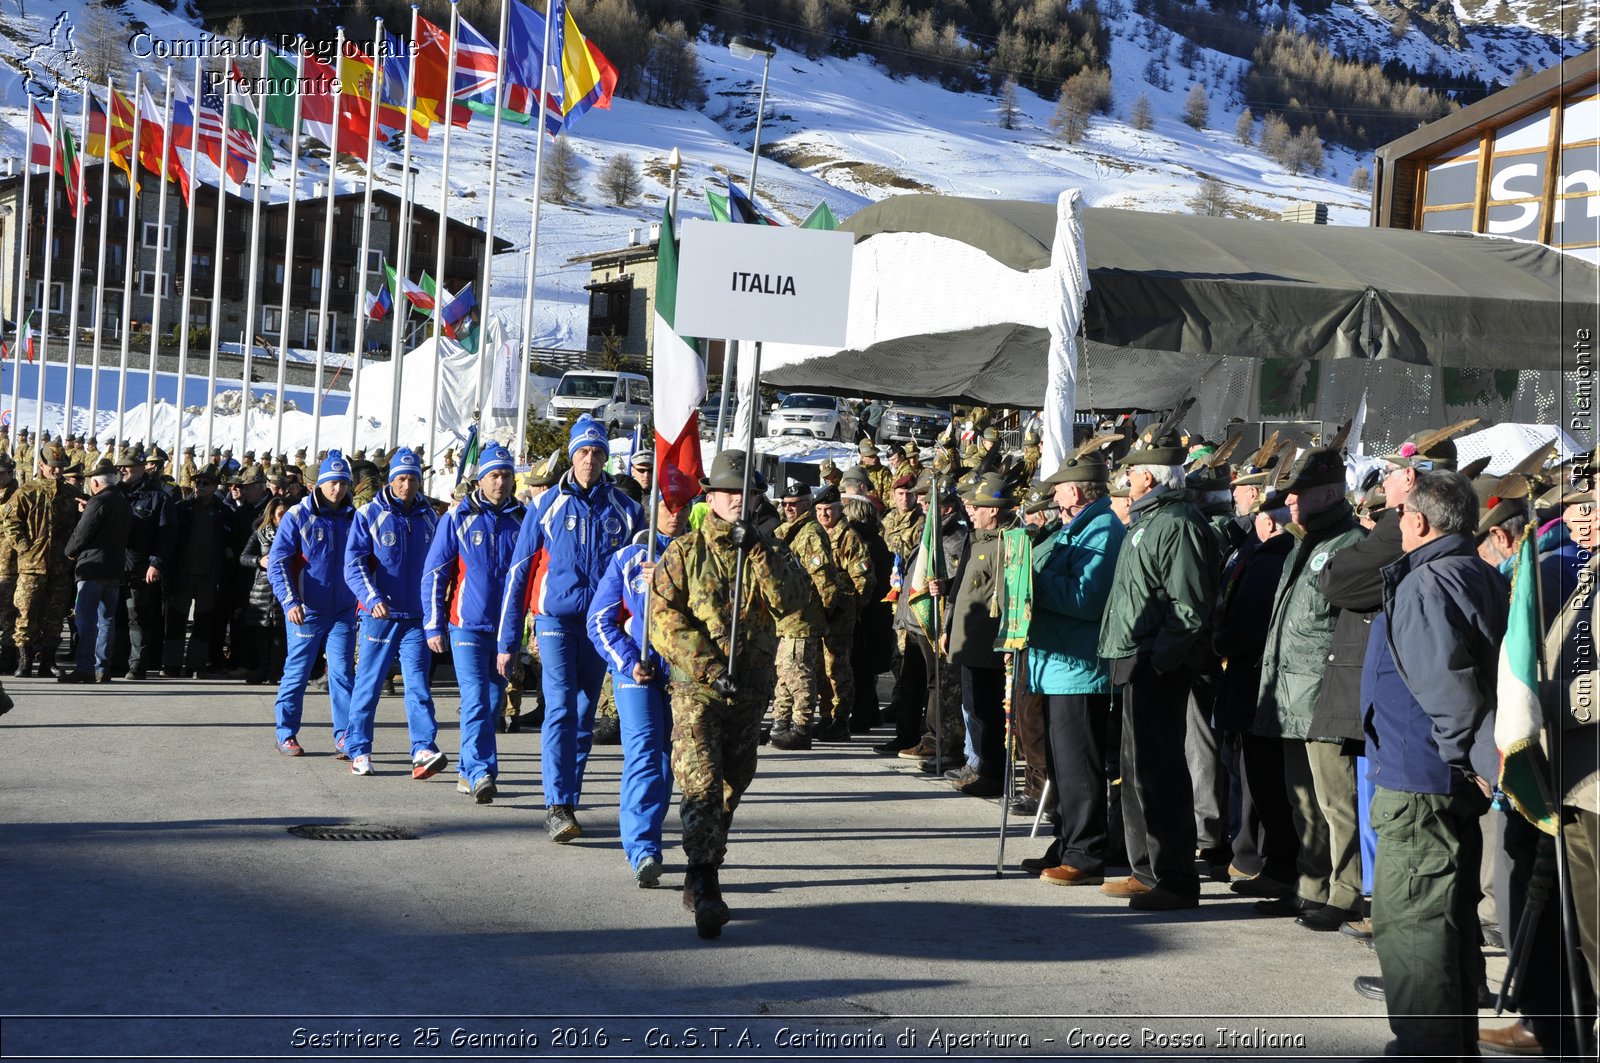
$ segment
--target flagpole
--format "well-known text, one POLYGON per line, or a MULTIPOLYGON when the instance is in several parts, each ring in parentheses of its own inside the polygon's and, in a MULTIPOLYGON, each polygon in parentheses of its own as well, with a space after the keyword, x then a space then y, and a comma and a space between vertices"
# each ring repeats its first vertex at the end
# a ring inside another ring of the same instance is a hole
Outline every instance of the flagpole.
MULTIPOLYGON (((457 43, 459 28, 459 0, 451 0, 450 48, 446 80, 447 92, 440 186, 440 202, 436 257, 436 272, 433 314, 433 367, 429 419, 427 455, 430 461, 438 463, 438 409, 442 364, 443 300, 445 257, 448 219, 450 143, 455 105, 455 82, 457 43)), ((492 234, 488 250, 492 253, 492 234)))
MULTIPOLYGON (((390 245, 395 254, 396 277, 401 279, 408 277, 411 237, 413 178, 411 165, 413 133, 410 123, 416 107, 416 71, 418 44, 419 4, 412 3, 411 12, 405 121, 407 125, 402 154, 402 183, 399 210, 391 231, 390 245)), ((401 390, 405 337, 404 328, 409 312, 409 304, 399 292, 392 292, 390 337, 391 387, 387 445, 391 453, 399 443, 399 429, 401 390)), ((389 283, 386 274, 383 283, 389 283)))
MULTIPOLYGON (((183 442, 184 396, 186 392, 190 335, 196 207, 196 197, 199 170, 198 157, 203 89, 202 84, 203 72, 201 59, 197 56, 194 63, 194 85, 191 103, 192 113, 191 141, 188 166, 191 184, 190 200, 185 213, 185 237, 181 291, 179 342, 176 385, 178 398, 175 434, 172 453, 175 468, 181 466, 183 442)), ((217 226, 220 233, 221 216, 220 182, 217 226)), ((204 465, 208 450, 197 464, 204 465)), ((219 265, 213 261, 213 272, 219 265)))
MULTIPOLYGON (((530 239, 526 254, 527 260, 518 361, 519 373, 517 392, 514 437, 516 441, 516 453, 519 461, 527 461, 527 421, 529 358, 531 353, 532 299, 531 295, 534 284, 534 247, 537 235, 538 189, 538 163, 536 158, 535 180, 536 192, 530 231, 530 239)), ((536 131, 535 135, 542 144, 543 129, 536 131)))
MULTIPOLYGON (((60 148, 60 100, 58 87, 52 97, 51 130, 51 161, 48 172, 41 321, 41 332, 38 361, 38 387, 34 413, 35 457, 39 454, 44 428, 44 396, 48 355, 52 273, 52 266, 56 256, 50 253, 53 237, 55 205, 55 161, 60 148)), ((34 471, 30 469, 25 472, 31 477, 34 471)))
MULTIPOLYGON (((160 314, 162 297, 163 261, 165 251, 167 187, 170 171, 170 161, 174 158, 175 146, 171 143, 172 91, 172 68, 168 65, 163 118, 163 140, 161 152, 161 184, 158 213, 154 290, 147 386, 147 411, 143 443, 147 446, 154 444, 154 414, 157 386, 157 365, 160 336, 160 314)), ((192 201, 194 175, 190 174, 190 197, 192 201)))
POLYGON ((98 438, 97 420, 102 362, 101 348, 105 330, 104 295, 108 239, 111 158, 115 102, 114 78, 108 76, 106 84, 107 94, 104 137, 102 148, 102 174, 95 289, 93 297, 94 347, 92 357, 87 438, 98 438))
POLYGON ((542 201, 542 169, 544 154, 545 119, 550 63, 550 51, 553 32, 552 3, 547 2, 544 23, 544 37, 542 46, 540 88, 537 107, 535 168, 534 172, 535 192, 533 204, 526 289, 524 299, 524 325, 522 341, 522 374, 519 382, 517 422, 518 438, 526 448, 528 408, 527 376, 530 369, 536 288, 538 235, 542 201))
MULTIPOLYGON (((323 251, 317 327, 316 361, 314 379, 312 438, 308 459, 318 460, 322 414, 324 369, 328 334, 328 309, 331 292, 331 264, 335 217, 336 171, 341 118, 340 91, 331 94, 332 108, 332 130, 330 137, 323 240, 323 251)), ((335 72, 343 57, 344 39, 343 26, 336 27, 335 72)), ((371 149, 369 142, 369 166, 371 149)))
POLYGON ((126 389, 130 356, 132 297, 135 273, 137 225, 136 218, 140 199, 137 178, 142 164, 140 156, 142 124, 139 108, 143 97, 142 72, 136 72, 134 84, 134 115, 132 144, 130 150, 130 158, 122 314, 120 324, 121 336, 116 411, 112 444, 106 448, 114 459, 118 440, 123 436, 126 389))
MULTIPOLYGON (((216 395, 221 331, 220 307, 222 287, 226 201, 230 152, 228 141, 229 101, 232 94, 232 80, 224 77, 220 96, 221 112, 221 130, 219 139, 217 203, 212 264, 212 294, 209 318, 210 338, 205 413, 204 447, 207 461, 214 445, 216 395)), ((181 432, 183 409, 183 396, 180 390, 178 417, 181 432)), ((198 112, 196 119, 198 133, 198 112)))
POLYGON ((275 390, 274 453, 283 454, 284 407, 292 284, 294 268, 294 244, 296 209, 298 201, 299 177, 298 172, 302 109, 301 81, 303 77, 304 38, 300 35, 296 42, 296 82, 291 123, 290 192, 287 208, 285 244, 281 298, 277 377, 275 390))
MULTIPOLYGON (((252 189, 249 251, 245 275, 246 293, 245 325, 241 341, 242 365, 241 369, 242 395, 239 449, 240 460, 251 449, 249 425, 252 402, 252 361, 259 275, 260 233, 262 177, 266 156, 266 122, 264 97, 258 94, 250 100, 256 112, 255 174, 252 189)), ((264 42, 261 46, 258 86, 266 84, 270 75, 269 55, 264 42)))
MULTIPOLYGON (((74 215, 74 242, 72 258, 72 281, 68 316, 67 369, 64 396, 63 426, 61 432, 63 447, 72 430, 80 310, 82 254, 86 200, 84 194, 82 163, 82 151, 87 145, 89 117, 91 102, 90 82, 84 78, 80 114, 79 152, 74 160, 78 168, 78 180, 75 188, 68 185, 68 201, 76 197, 77 205, 74 215)), ((63 169, 68 170, 67 161, 63 154, 63 169)))
MULTIPOLYGON (((357 448, 358 418, 362 355, 364 346, 367 311, 365 304, 369 255, 373 188, 375 177, 373 160, 377 138, 377 124, 383 76, 383 19, 375 18, 373 58, 374 77, 369 93, 368 158, 363 197, 361 240, 357 266, 358 292, 354 309, 354 350, 348 415, 350 423, 349 447, 352 454, 357 448)), ((408 113, 402 120, 406 123, 404 131, 408 144, 411 132, 408 113)), ((380 283, 386 283, 387 277, 380 277, 380 283)))
MULTIPOLYGON (((21 425, 20 406, 20 378, 22 374, 22 359, 27 343, 27 334, 30 329, 31 313, 23 313, 27 302, 27 278, 30 253, 32 221, 30 205, 34 115, 37 105, 30 99, 28 110, 28 142, 23 155, 23 177, 18 224, 19 243, 14 318, 17 323, 17 330, 12 349, 10 447, 13 457, 19 449, 21 425)), ((27 470, 18 469, 19 478, 27 474, 27 470)))
MULTIPOLYGON (((492 278, 500 138, 505 102, 506 54, 510 0, 501 0, 493 118, 491 128, 490 174, 485 229, 486 243, 481 296, 479 300, 479 320, 483 333, 479 339, 479 353, 476 377, 475 408, 474 417, 486 425, 485 406, 487 375, 484 370, 484 357, 492 295, 492 278)), ((543 92, 535 104, 538 118, 542 121, 543 92)), ((549 65, 543 53, 541 59, 541 87, 544 79, 543 70, 549 65)), ((444 279, 442 273, 435 281, 442 287, 439 295, 443 295, 444 279)), ((548 36, 549 16, 545 19, 548 36)))
MULTIPOLYGON (((659 506, 661 470, 665 454, 658 434, 652 448, 656 451, 652 469, 651 487, 648 498, 646 559, 651 566, 656 562, 658 542, 657 515, 659 506)), ((668 217, 675 233, 679 173, 681 159, 675 147, 671 158, 670 169, 668 217)), ((640 661, 648 669, 650 660, 650 614, 651 581, 646 581, 645 586, 640 661)), ((662 232, 660 240, 672 239, 672 233, 662 232)), ((637 445, 629 458, 630 466, 635 459, 637 445)), ((636 427, 636 433, 642 437, 642 430, 636 427)))

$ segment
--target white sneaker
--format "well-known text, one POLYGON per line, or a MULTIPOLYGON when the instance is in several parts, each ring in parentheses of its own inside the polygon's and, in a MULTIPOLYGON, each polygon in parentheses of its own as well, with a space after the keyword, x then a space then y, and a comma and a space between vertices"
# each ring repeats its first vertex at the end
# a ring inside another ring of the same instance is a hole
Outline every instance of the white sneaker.
POLYGON ((662 861, 656 856, 645 856, 635 871, 635 876, 638 887, 647 889, 655 888, 659 882, 663 872, 662 861))
POLYGON ((360 776, 370 776, 374 774, 370 756, 366 755, 359 755, 351 759, 350 768, 350 774, 360 776))
POLYGON ((428 750, 420 750, 413 756, 413 779, 418 780, 425 780, 436 774, 444 768, 448 762, 447 756, 441 752, 428 750))
POLYGON ((470 782, 464 777, 458 775, 456 787, 457 792, 466 795, 471 795, 473 791, 470 782))

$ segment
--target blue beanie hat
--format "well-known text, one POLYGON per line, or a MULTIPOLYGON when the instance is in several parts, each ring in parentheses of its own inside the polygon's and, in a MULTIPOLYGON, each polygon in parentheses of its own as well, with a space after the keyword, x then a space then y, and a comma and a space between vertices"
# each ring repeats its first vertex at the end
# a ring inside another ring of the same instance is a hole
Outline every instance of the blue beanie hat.
POLYGON ((580 448, 592 446, 599 447, 609 456, 609 440, 601 424, 586 414, 577 419, 571 427, 568 449, 569 459, 580 448))
POLYGON ((489 443, 483 447, 479 454, 477 474, 480 478, 488 473, 505 470, 510 472, 514 469, 513 459, 509 451, 502 445, 498 443, 489 443))
POLYGON ((421 464, 414 451, 406 447, 401 447, 396 450, 390 460, 388 479, 392 482, 395 478, 401 475, 411 475, 421 479, 422 473, 421 464))
POLYGON ((340 450, 330 450, 321 464, 316 482, 318 486, 333 481, 339 481, 350 482, 352 478, 349 464, 340 450))

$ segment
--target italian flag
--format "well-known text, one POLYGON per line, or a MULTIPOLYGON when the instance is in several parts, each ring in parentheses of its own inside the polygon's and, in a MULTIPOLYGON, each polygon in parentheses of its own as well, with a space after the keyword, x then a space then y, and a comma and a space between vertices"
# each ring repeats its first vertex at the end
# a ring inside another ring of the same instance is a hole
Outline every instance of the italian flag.
POLYGON ((1544 632, 1537 594, 1539 571, 1536 543, 1531 523, 1524 531, 1514 570, 1507 632, 1502 643, 1498 665, 1495 741, 1502 759, 1499 786, 1519 812, 1534 825, 1552 836, 1556 833, 1557 809, 1550 793, 1548 764, 1541 744, 1543 715, 1539 691, 1539 647, 1544 632))
POLYGON ((706 370, 696 341, 679 336, 675 330, 675 311, 678 265, 678 251, 670 209, 664 209, 659 246, 653 341, 653 417, 656 439, 656 479, 662 500, 674 510, 688 503, 699 491, 699 481, 703 474, 697 409, 706 397, 706 370))

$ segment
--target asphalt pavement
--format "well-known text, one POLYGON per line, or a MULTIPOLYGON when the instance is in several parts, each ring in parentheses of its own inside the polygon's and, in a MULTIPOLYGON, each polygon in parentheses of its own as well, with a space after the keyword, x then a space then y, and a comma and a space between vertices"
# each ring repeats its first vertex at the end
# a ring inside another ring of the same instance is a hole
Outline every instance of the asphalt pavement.
MULTIPOLYGON (((453 769, 421 783, 410 778, 401 701, 388 697, 379 705, 374 778, 356 778, 333 756, 326 694, 309 697, 300 759, 274 752, 271 688, 191 680, 72 687, 35 679, 6 681, 17 707, 0 721, 5 960, 0 990, 1 1055, 88 1059, 501 1057, 899 1058, 1189 1054, 1229 1059, 1379 1056, 1389 1038, 1382 1006, 1352 993, 1355 976, 1379 973, 1375 955, 1357 941, 1254 915, 1251 901, 1209 883, 1197 911, 1138 913, 1095 889, 1051 886, 1017 872, 1015 863, 1046 848, 1013 819, 1003 876, 996 875, 999 804, 958 794, 905 762, 870 751, 888 732, 796 753, 762 749, 757 777, 737 815, 722 881, 734 917, 719 940, 700 941, 681 903, 676 809, 667 819, 667 874, 658 890, 638 889, 617 841, 620 746, 597 746, 588 765, 580 841, 556 847, 543 834, 537 734, 501 735, 500 796, 485 807, 456 792, 453 769), (401 840, 312 840, 290 828, 339 825, 413 835, 401 840)), ((455 697, 440 693, 441 745, 455 761, 455 697)))

